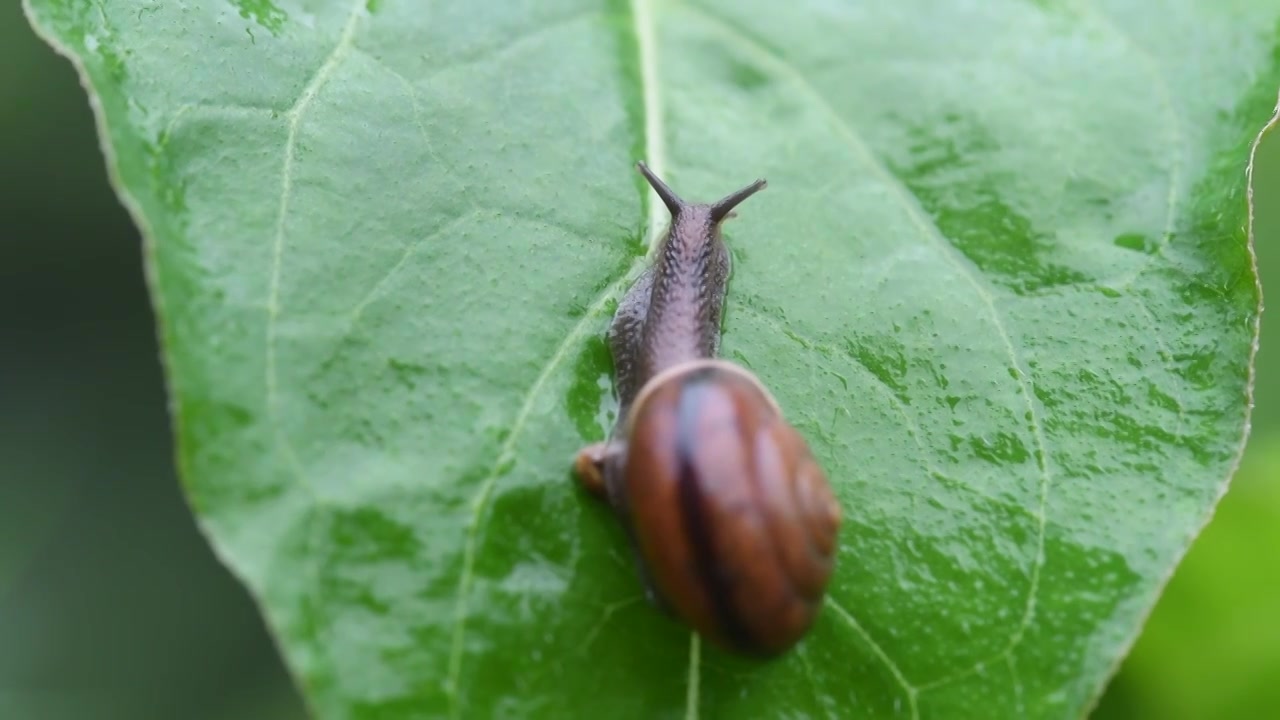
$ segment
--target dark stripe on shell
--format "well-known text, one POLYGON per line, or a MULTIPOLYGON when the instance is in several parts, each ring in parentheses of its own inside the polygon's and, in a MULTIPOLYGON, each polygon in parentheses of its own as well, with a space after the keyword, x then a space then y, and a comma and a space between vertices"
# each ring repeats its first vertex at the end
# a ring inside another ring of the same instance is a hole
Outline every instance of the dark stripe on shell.
POLYGON ((696 466, 697 421, 701 405, 708 390, 709 369, 693 373, 684 380, 677 412, 676 453, 679 476, 679 496, 685 533, 690 544, 699 582, 711 601, 715 617, 728 643, 736 648, 747 650, 757 647, 752 634, 737 611, 724 570, 717 561, 718 556, 715 545, 715 530, 711 523, 696 466))

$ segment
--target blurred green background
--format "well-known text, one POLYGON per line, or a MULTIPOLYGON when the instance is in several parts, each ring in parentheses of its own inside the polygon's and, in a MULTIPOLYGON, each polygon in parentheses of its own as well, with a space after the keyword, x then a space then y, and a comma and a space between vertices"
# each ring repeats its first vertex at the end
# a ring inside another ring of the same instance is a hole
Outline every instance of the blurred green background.
MULTIPOLYGON (((6 4, 0 13, 0 447, 6 471, 0 478, 0 718, 24 720, 170 720, 293 720, 306 715, 246 594, 214 557, 191 520, 174 474, 164 390, 136 230, 109 188, 89 106, 71 67, 31 33, 18 6, 6 4)), ((1181 565, 1137 645, 1093 715, 1104 720, 1274 717, 1280 702, 1280 376, 1280 345, 1264 335, 1259 365, 1254 435, 1241 471, 1209 527, 1181 565)), ((1257 173, 1257 245, 1264 278, 1280 277, 1280 142, 1275 136, 1263 149, 1257 173)))

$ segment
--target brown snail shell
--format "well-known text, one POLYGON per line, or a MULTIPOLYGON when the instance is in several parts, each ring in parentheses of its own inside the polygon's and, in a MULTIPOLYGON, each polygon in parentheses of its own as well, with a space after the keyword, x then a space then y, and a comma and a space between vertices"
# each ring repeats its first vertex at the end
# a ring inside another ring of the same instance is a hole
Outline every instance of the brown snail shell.
POLYGON ((840 510, 824 476, 801 436, 784 420, 774 400, 752 375, 725 361, 699 361, 677 367, 654 378, 638 396, 629 418, 627 458, 620 484, 638 551, 655 591, 676 615, 714 642, 730 650, 770 656, 790 648, 810 627, 819 609, 833 565, 840 510))

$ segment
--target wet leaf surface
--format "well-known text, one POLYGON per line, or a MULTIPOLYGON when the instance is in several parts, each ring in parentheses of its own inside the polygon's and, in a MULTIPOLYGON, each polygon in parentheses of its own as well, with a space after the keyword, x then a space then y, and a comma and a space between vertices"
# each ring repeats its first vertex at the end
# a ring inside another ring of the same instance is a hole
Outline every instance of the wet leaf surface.
POLYGON ((109 167, 122 198, 144 231, 188 496, 213 545, 256 596, 320 718, 591 717, 1080 717, 1129 645, 1164 581, 1223 491, 1242 448, 1259 298, 1246 230, 1245 163, 1280 85, 1280 8, 1263 0, 1176 2, 1154 14, 1144 2, 841 3, 617 2, 461 3, 83 2, 27 0, 35 26, 80 66, 97 110, 109 167), (760 175, 771 183, 726 229, 734 257, 723 349, 768 384, 829 472, 846 516, 830 601, 811 637, 782 661, 753 664, 702 646, 646 603, 617 523, 573 487, 567 471, 576 448, 604 436, 615 410, 602 331, 664 218, 631 166, 643 157, 688 198, 715 198, 760 175))

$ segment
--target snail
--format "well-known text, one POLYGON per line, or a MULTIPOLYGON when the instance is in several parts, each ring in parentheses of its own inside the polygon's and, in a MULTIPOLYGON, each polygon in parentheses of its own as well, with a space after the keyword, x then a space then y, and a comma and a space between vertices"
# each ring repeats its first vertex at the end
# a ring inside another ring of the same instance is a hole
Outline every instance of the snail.
POLYGON ((744 655, 770 657, 786 652, 806 634, 819 612, 833 566, 841 512, 825 476, 801 435, 787 423, 775 399, 750 371, 717 357, 730 258, 719 227, 742 201, 767 186, 762 178, 710 205, 685 202, 641 161, 636 166, 670 211, 672 223, 660 242, 655 261, 623 297, 607 332, 620 408, 617 422, 608 440, 580 449, 573 466, 581 487, 611 505, 629 537, 649 599, 721 648, 744 655))

